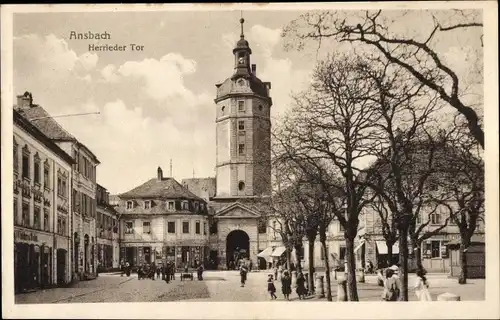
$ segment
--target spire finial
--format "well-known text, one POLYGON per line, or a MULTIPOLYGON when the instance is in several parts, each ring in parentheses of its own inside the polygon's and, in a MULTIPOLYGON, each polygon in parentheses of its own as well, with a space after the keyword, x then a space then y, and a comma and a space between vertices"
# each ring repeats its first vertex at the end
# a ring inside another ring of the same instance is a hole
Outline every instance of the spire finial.
POLYGON ((240 21, 239 19, 241 26, 241 31, 240 38, 242 38, 243 40, 244 36, 243 25, 245 21, 243 17, 242 11, 240 11, 240 21))

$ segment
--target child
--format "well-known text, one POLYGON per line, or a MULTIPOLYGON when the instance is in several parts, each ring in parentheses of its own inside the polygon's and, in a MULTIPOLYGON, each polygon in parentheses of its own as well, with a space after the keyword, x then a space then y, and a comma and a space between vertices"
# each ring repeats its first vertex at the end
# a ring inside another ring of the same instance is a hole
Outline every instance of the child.
POLYGON ((416 272, 417 277, 416 282, 414 287, 415 293, 419 301, 432 301, 432 299, 428 289, 429 285, 426 276, 425 278, 426 271, 423 269, 418 269, 416 272))
POLYGON ((276 294, 275 296, 276 288, 273 282, 273 276, 274 275, 270 274, 268 276, 268 291, 271 297, 271 300, 276 299, 278 299, 277 298, 276 294))

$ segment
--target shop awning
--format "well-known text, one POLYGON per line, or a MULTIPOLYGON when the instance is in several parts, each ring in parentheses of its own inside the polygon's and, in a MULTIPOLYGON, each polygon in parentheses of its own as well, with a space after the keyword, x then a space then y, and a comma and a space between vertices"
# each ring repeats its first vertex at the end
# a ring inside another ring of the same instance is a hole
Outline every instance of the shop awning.
POLYGON ((271 256, 274 257, 280 257, 286 250, 287 249, 283 246, 279 246, 281 247, 277 247, 272 253, 271 256))
POLYGON ((361 240, 359 244, 357 244, 359 245, 355 247, 354 252, 356 252, 365 244, 365 240, 361 240))
MULTIPOLYGON (((376 244, 378 251, 379 254, 388 254, 388 249, 386 244, 385 241, 376 241, 376 244)), ((397 242, 393 245, 392 250, 392 254, 399 254, 399 245, 397 242)))
POLYGON ((267 257, 271 256, 272 252, 273 254, 273 248, 271 247, 269 247, 267 248, 261 252, 257 254, 257 257, 267 258, 267 257))

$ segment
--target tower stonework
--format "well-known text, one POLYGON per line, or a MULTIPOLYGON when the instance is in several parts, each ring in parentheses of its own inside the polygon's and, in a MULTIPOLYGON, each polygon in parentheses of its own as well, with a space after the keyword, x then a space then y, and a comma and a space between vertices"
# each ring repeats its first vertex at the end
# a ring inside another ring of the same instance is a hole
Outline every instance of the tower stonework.
POLYGON ((257 76, 256 64, 251 64, 251 49, 244 37, 243 28, 244 19, 241 19, 241 35, 233 50, 234 64, 232 75, 221 83, 216 84, 217 94, 214 100, 216 109, 216 185, 215 196, 210 198, 210 205, 214 212, 213 216, 217 229, 216 238, 211 241, 210 255, 217 258, 219 268, 230 268, 242 257, 249 258, 255 266, 264 264, 257 256, 267 245, 266 227, 262 223, 269 211, 269 202, 271 191, 271 132, 270 111, 272 104, 270 94, 271 84, 260 80, 257 76))
POLYGON ((217 143, 216 152, 216 161, 217 197, 259 196, 269 194, 271 189, 270 184, 271 169, 270 142, 271 129, 270 118, 270 110, 272 103, 269 93, 271 86, 270 82, 262 82, 256 75, 256 66, 250 63, 251 50, 242 33, 241 37, 233 51, 235 59, 233 75, 222 83, 217 85, 216 108, 216 139, 217 143))

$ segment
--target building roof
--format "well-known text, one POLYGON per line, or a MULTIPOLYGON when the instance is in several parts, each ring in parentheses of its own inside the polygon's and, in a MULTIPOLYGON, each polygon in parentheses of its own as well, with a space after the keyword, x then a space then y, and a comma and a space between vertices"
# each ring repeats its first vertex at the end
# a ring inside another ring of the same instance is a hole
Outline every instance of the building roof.
POLYGON ((213 177, 209 177, 207 178, 191 178, 182 180, 182 185, 186 188, 191 192, 198 196, 198 197, 203 198, 204 193, 210 198, 215 196, 216 190, 216 179, 213 177))
POLYGON ((153 178, 139 186, 129 191, 119 195, 119 198, 126 199, 151 198, 174 199, 187 199, 203 201, 204 200, 194 194, 174 179, 170 177, 158 179, 159 178, 153 178))
POLYGON ((51 150, 59 156, 65 161, 70 164, 74 164, 75 160, 63 150, 48 137, 40 130, 23 116, 19 111, 13 110, 13 118, 14 124, 18 126, 26 131, 42 144, 51 150))
POLYGON ((94 159, 98 164, 99 162, 97 158, 86 146, 81 143, 72 135, 67 131, 53 118, 50 115, 43 107, 39 105, 34 104, 28 108, 18 109, 19 113, 28 120, 49 138, 53 140, 60 141, 71 141, 76 143, 80 147, 84 148, 94 159))
POLYGON ((236 74, 231 77, 226 79, 223 83, 217 85, 217 99, 219 99, 233 93, 241 95, 241 88, 238 88, 236 82, 237 78, 245 78, 250 84, 250 92, 259 96, 270 99, 267 88, 267 84, 263 82, 253 74, 236 74))

